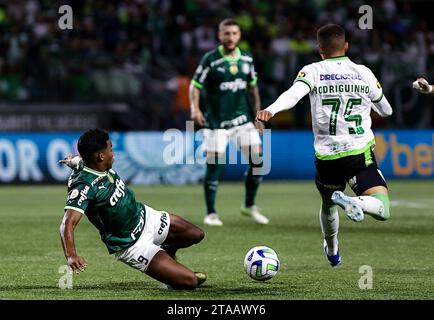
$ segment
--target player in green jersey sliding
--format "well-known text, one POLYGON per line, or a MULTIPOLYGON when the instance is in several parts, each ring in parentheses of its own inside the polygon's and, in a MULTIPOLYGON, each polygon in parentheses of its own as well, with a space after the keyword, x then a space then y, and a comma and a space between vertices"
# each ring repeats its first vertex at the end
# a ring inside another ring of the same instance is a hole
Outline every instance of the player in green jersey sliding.
POLYGON ((245 178, 246 195, 244 203, 241 207, 241 213, 252 218, 256 222, 260 224, 268 224, 268 220, 255 205, 255 198, 262 176, 258 173, 263 163, 257 160, 262 158, 261 140, 258 131, 253 123, 254 116, 260 109, 260 100, 255 69, 251 55, 237 47, 241 37, 240 26, 233 19, 225 19, 219 25, 219 30, 218 34, 221 45, 215 49, 205 54, 196 70, 190 86, 190 98, 191 118, 199 125, 205 127, 204 136, 204 141, 207 157, 206 171, 204 182, 204 189, 207 211, 204 223, 213 226, 219 226, 223 224, 219 217, 215 208, 215 200, 217 192, 218 181, 224 169, 225 157, 225 152, 229 139, 234 139, 249 163, 245 178), (206 92, 202 114, 200 103, 200 92, 203 88, 206 92))
POLYGON ((141 271, 175 289, 194 289, 206 280, 206 275, 199 272, 194 272, 177 262, 174 258, 177 249, 187 247, 200 242, 204 236, 204 231, 177 215, 157 210, 136 201, 134 193, 128 188, 112 167, 114 160, 112 144, 106 131, 100 129, 88 130, 80 136, 77 146, 81 158, 69 156, 60 161, 74 169, 68 181, 68 195, 64 216, 60 228, 61 241, 67 262, 74 272, 78 273, 85 270, 87 263, 83 257, 77 255, 74 238, 74 230, 84 213, 89 220, 99 231, 100 235, 110 254, 114 254, 117 259, 132 267, 141 271))

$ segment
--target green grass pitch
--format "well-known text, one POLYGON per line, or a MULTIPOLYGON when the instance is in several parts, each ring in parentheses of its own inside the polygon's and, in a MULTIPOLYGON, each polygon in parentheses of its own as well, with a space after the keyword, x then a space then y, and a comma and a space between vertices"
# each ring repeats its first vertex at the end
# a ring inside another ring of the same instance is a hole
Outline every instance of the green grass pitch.
POLYGON ((95 228, 84 217, 76 229, 77 252, 88 260, 88 270, 74 278, 72 290, 59 290, 59 267, 65 264, 58 233, 66 192, 65 186, 4 186, 0 188, 0 299, 238 299, 278 299, 282 300, 303 299, 434 299, 434 181, 389 181, 392 202, 391 218, 388 222, 377 221, 368 216, 359 224, 352 222, 340 211, 341 224, 339 238, 343 265, 334 269, 327 264, 322 249, 322 239, 318 217, 320 199, 313 182, 301 182, 263 183, 259 190, 257 202, 270 219, 270 225, 261 226, 241 215, 239 209, 243 199, 244 187, 242 183, 221 183, 218 192, 217 207, 224 223, 222 228, 203 227, 204 200, 201 186, 171 186, 131 187, 136 193, 137 199, 155 208, 177 213, 203 228, 206 233, 205 239, 198 245, 179 251, 179 260, 194 270, 208 272, 208 280, 204 286, 194 291, 174 291, 165 289, 160 283, 117 261, 108 254, 95 228), (281 269, 274 278, 266 282, 256 282, 248 277, 243 270, 243 260, 248 249, 256 245, 266 245, 276 250, 281 262, 281 269), (373 289, 360 290, 359 281, 364 274, 359 272, 359 267, 369 265, 373 273, 373 289))

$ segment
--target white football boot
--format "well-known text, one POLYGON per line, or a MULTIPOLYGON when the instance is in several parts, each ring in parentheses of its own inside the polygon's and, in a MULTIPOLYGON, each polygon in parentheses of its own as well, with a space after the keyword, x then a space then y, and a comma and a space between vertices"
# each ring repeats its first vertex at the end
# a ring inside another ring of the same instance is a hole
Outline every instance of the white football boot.
POLYGON ((339 191, 335 191, 332 195, 331 199, 334 203, 338 205, 343 209, 344 209, 349 219, 353 220, 351 221, 359 222, 363 221, 364 217, 364 213, 361 207, 350 197, 344 194, 343 192, 339 191))
POLYGON ((246 207, 242 206, 241 209, 241 213, 244 215, 251 217, 256 223, 264 225, 269 223, 269 219, 262 214, 261 213, 259 208, 255 205, 254 205, 250 207, 246 207))
POLYGON ((209 213, 211 214, 207 214, 204 219, 204 223, 205 225, 214 226, 222 226, 223 224, 223 223, 219 218, 218 214, 216 213, 209 213))

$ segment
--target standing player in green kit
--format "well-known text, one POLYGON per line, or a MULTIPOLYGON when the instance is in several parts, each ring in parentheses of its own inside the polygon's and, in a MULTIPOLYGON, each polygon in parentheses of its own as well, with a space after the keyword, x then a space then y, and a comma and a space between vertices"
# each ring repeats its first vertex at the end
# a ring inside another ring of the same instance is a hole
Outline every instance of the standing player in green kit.
POLYGON ((204 134, 204 141, 207 157, 206 172, 204 182, 204 189, 207 211, 204 223, 211 226, 219 226, 223 224, 218 215, 215 206, 218 182, 225 165, 225 152, 229 139, 235 139, 237 146, 248 160, 249 164, 245 177, 245 185, 246 191, 244 203, 241 207, 241 213, 252 218, 255 222, 266 225, 269 221, 255 205, 256 192, 263 177, 256 172, 261 170, 262 162, 255 160, 262 158, 261 140, 257 129, 253 123, 256 112, 260 110, 260 99, 257 84, 257 79, 252 56, 238 47, 241 36, 240 28, 236 21, 229 19, 224 19, 219 25, 218 35, 221 45, 204 55, 190 84, 190 98, 191 118, 199 125, 205 127, 204 134), (200 103, 200 92, 203 88, 206 92, 202 114, 200 103))
POLYGON ((82 216, 86 215, 89 220, 98 230, 100 235, 110 254, 114 254, 117 259, 132 267, 141 271, 175 289, 194 289, 206 280, 206 275, 199 272, 194 272, 177 262, 174 258, 177 249, 188 247, 201 241, 205 233, 199 228, 180 217, 163 211, 159 211, 136 201, 134 194, 112 168, 114 160, 112 144, 106 131, 99 129, 87 131, 80 136, 77 146, 82 159, 78 156, 74 157, 70 156, 60 161, 74 169, 68 181, 68 196, 66 204, 64 217, 60 227, 60 235, 63 248, 68 265, 77 273, 83 271, 87 266, 86 260, 77 254, 74 239, 74 231, 82 216))

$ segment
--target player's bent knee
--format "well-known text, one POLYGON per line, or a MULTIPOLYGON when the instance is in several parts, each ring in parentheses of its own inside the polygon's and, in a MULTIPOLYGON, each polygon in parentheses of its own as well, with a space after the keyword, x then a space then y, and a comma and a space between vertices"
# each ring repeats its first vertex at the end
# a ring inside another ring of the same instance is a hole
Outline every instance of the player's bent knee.
POLYGON ((196 244, 202 241, 205 236, 205 234, 203 230, 193 225, 191 228, 189 228, 188 232, 190 236, 191 237, 189 237, 192 243, 192 244, 196 244))
POLYGON ((204 231, 201 229, 196 227, 194 233, 194 237, 195 243, 199 243, 200 242, 204 239, 205 235, 204 231))
POLYGON ((178 233, 181 233, 187 238, 194 244, 199 243, 203 239, 205 235, 204 231, 195 225, 189 222, 181 217, 177 215, 172 213, 171 215, 170 213, 171 221, 171 229, 178 233))

